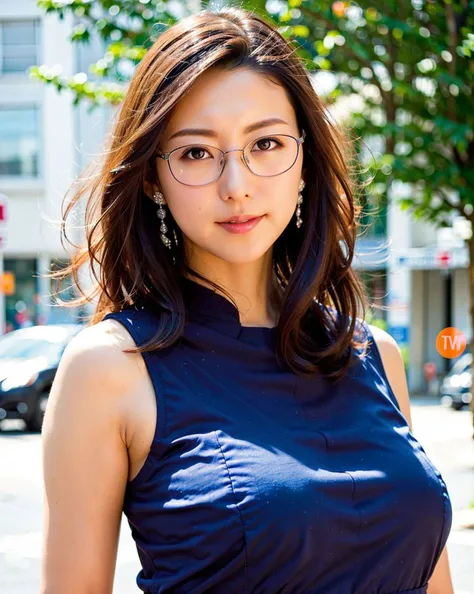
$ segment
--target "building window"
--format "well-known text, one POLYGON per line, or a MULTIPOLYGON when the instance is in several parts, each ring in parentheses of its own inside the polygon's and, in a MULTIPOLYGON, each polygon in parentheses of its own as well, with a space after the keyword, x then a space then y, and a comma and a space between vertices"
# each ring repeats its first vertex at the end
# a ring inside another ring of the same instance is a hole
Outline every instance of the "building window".
POLYGON ((387 234, 387 205, 386 200, 379 202, 375 200, 365 198, 362 201, 362 209, 360 217, 360 221, 361 232, 365 238, 372 237, 385 237, 387 234))
POLYGON ((387 316, 387 272, 382 269, 378 270, 375 269, 371 270, 360 270, 357 274, 364 285, 369 305, 366 315, 366 321, 370 324, 374 324, 386 330, 387 316))
MULTIPOLYGON (((77 287, 72 275, 68 276, 60 280, 56 278, 51 279, 51 306, 48 315, 48 323, 54 324, 61 323, 75 323, 85 321, 87 314, 87 308, 85 305, 71 306, 64 306, 59 303, 58 299, 64 302, 69 302, 82 296, 77 287)), ((55 259, 51 261, 51 271, 56 272, 63 269, 71 263, 60 259, 55 259)))
POLYGON ((15 73, 26 73, 28 68, 39 63, 39 21, 35 20, 6 20, 0 23, 0 74, 15 73))
POLYGON ((39 173, 39 146, 40 142, 39 121, 39 110, 34 107, 0 108, 0 128, 2 132, 0 136, 0 176, 14 176, 37 177, 39 173))
POLYGON ((36 270, 36 260, 25 258, 5 258, 4 263, 5 271, 9 271, 13 274, 15 281, 15 287, 13 292, 5 297, 6 317, 6 325, 8 330, 12 330, 37 324, 37 318, 38 284, 35 276, 36 270))

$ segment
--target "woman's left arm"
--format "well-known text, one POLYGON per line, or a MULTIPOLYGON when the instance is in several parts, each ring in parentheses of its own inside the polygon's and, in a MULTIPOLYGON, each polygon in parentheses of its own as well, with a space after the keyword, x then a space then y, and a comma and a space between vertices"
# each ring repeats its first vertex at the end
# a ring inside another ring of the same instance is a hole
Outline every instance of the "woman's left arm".
MULTIPOLYGON (((375 326, 369 325, 381 355, 386 374, 400 407, 402 413, 405 417, 411 430, 413 431, 410 407, 409 393, 402 355, 396 341, 385 331, 375 326)), ((428 594, 454 594, 448 558, 447 547, 445 546, 436 565, 435 569, 428 583, 428 594)))

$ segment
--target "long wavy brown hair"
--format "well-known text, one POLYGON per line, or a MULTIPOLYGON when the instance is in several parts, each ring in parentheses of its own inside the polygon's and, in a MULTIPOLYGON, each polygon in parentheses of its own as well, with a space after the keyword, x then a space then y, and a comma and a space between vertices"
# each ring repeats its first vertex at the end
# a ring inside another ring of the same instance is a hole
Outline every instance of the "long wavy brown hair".
POLYGON ((174 107, 204 71, 214 67, 233 69, 241 67, 250 68, 284 87, 295 111, 299 127, 306 131, 303 165, 306 183, 303 208, 304 223, 301 229, 289 224, 273 246, 273 267, 281 288, 280 310, 277 331, 277 357, 280 364, 303 376, 319 372, 329 379, 338 380, 344 376, 358 347, 367 345, 367 340, 358 341, 360 327, 356 315, 364 318, 367 304, 364 287, 352 266, 360 211, 356 201, 357 178, 355 152, 348 134, 334 124, 328 110, 313 88, 307 69, 293 46, 264 18, 242 9, 225 8, 215 12, 206 10, 185 18, 164 32, 151 47, 137 68, 117 117, 100 171, 92 176, 86 176, 64 210, 62 239, 67 241, 66 220, 76 206, 85 201, 86 240, 82 246, 76 246, 69 267, 51 275, 61 280, 71 275, 80 291, 80 297, 67 305, 78 305, 90 301, 96 305, 89 324, 98 323, 108 313, 145 303, 157 313, 156 336, 134 353, 170 346, 182 336, 186 319, 182 285, 183 274, 191 273, 199 277, 185 261, 181 231, 169 215, 170 238, 175 232, 179 245, 170 251, 161 242, 155 205, 144 192, 144 180, 158 182, 155 161, 161 137, 174 107), (85 265, 90 268, 94 280, 91 290, 81 288, 79 270, 85 265))

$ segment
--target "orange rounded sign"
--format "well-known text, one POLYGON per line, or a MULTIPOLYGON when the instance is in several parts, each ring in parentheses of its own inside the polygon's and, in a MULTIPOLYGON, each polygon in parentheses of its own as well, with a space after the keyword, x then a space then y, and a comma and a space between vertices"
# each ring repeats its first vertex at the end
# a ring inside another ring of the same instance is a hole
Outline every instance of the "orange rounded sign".
POLYGON ((451 359, 457 357, 463 353, 466 347, 466 336, 461 331, 454 327, 446 327, 439 332, 436 339, 436 347, 439 354, 444 357, 451 359))
POLYGON ((13 272, 9 271, 5 271, 2 276, 0 276, 1 283, 0 284, 0 292, 3 292, 4 295, 9 296, 14 295, 15 291, 15 276, 13 272))

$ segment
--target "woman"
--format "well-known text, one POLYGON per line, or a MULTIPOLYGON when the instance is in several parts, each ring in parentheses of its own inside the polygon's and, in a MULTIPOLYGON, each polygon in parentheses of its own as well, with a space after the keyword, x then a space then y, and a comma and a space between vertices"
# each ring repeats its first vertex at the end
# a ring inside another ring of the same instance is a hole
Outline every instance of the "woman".
POLYGON ((55 380, 44 423, 45 529, 42 593, 111 593, 122 508, 128 518, 142 564, 136 583, 144 593, 188 593, 449 594, 452 589, 445 546, 451 524, 451 506, 444 481, 410 431, 409 399, 400 351, 390 336, 357 318, 357 305, 364 305, 364 293, 351 265, 357 228, 357 209, 342 136, 333 126, 293 48, 269 24, 244 10, 226 9, 216 13, 206 11, 179 22, 159 38, 138 67, 118 117, 103 171, 86 190, 89 196, 88 245, 72 264, 72 273, 88 258, 100 265, 97 286, 98 303, 94 323, 70 343, 55 380))

